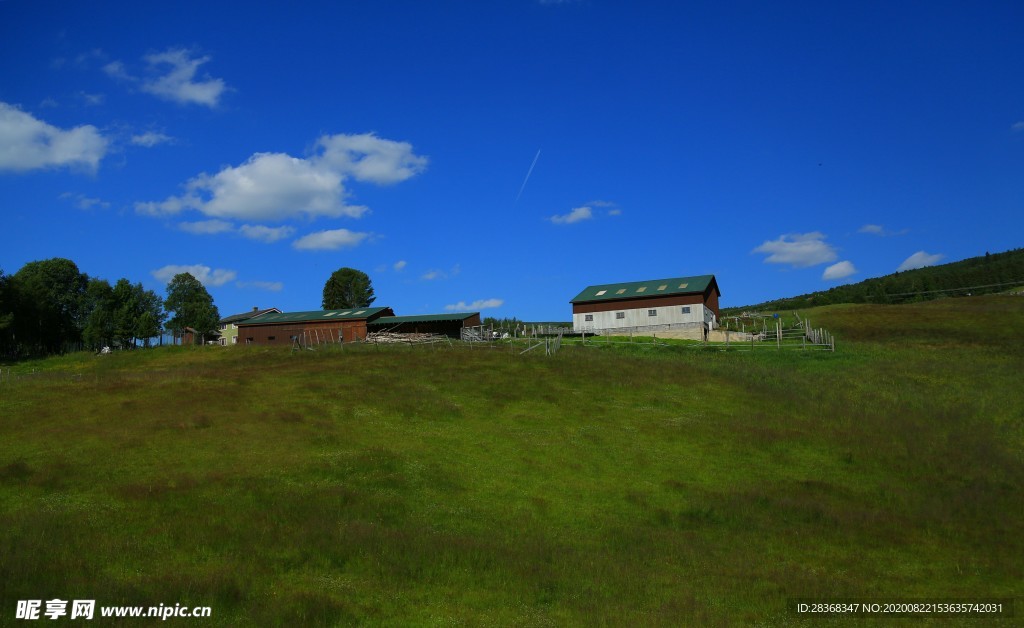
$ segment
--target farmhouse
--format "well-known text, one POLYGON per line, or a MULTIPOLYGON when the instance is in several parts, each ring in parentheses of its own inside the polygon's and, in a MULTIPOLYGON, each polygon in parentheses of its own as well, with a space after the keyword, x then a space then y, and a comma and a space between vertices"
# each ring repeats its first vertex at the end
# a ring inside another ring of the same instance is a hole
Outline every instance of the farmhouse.
POLYGON ((277 308, 260 309, 255 307, 250 311, 236 314, 223 318, 219 321, 219 328, 220 336, 219 343, 222 345, 233 345, 238 343, 238 324, 260 315, 268 313, 280 313, 281 311, 277 308))
POLYGON ((457 339, 461 337, 463 328, 481 325, 480 313, 475 312, 436 314, 413 316, 382 316, 368 323, 369 332, 416 333, 438 334, 457 339))
POLYGON ((282 313, 265 313, 241 322, 237 323, 239 343, 244 344, 291 345, 297 340, 304 342, 349 342, 366 338, 368 324, 383 316, 395 316, 390 307, 365 307, 358 308, 282 313))
POLYGON ((614 330, 672 329, 676 328, 703 327, 709 330, 718 326, 720 292, 714 274, 634 282, 588 286, 572 300, 574 332, 605 333, 614 330))

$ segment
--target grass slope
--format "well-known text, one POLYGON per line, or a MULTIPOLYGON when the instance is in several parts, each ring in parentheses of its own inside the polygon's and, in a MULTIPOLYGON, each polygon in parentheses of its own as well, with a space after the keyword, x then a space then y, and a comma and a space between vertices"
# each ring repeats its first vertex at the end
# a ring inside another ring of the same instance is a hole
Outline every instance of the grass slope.
POLYGON ((169 348, 99 357, 81 354, 15 367, 36 375, 0 385, 0 623, 11 623, 17 599, 96 599, 98 605, 209 605, 219 625, 502 624, 718 625, 797 622, 785 607, 789 597, 1021 597, 1024 592, 1024 391, 1024 299, 1005 295, 900 306, 831 306, 804 313, 839 337, 838 353, 785 352, 715 353, 679 347, 622 346, 565 347, 555 358, 497 350, 388 347, 297 353, 267 348, 169 348))

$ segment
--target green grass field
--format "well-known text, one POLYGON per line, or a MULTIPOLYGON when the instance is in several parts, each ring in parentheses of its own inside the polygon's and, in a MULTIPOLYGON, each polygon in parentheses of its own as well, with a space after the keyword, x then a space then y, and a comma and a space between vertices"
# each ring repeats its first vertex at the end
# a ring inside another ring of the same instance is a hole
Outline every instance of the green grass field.
POLYGON ((805 621, 786 609, 789 598, 1017 598, 1017 622, 1024 608, 1024 297, 993 296, 896 306, 830 306, 802 313, 835 334, 838 352, 762 351, 744 353, 695 350, 687 346, 565 346, 555 357, 497 349, 433 347, 356 347, 309 352, 259 348, 167 348, 103 356, 80 354, 12 366, 13 374, 35 373, 0 385, 0 624, 13 623, 18 599, 95 599, 98 604, 211 606, 210 620, 168 620, 219 625, 673 625, 798 624, 805 621))

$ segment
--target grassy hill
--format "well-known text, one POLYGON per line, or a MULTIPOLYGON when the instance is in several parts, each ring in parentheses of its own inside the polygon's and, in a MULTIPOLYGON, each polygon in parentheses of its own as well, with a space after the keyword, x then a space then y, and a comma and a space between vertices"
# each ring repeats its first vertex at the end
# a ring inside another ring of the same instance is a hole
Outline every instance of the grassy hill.
POLYGON ((785 606, 790 598, 1019 598, 1024 597, 1024 412, 1024 297, 988 296, 904 305, 830 305, 801 313, 837 335, 840 351, 723 353, 644 345, 565 347, 554 358, 502 348, 360 347, 313 352, 247 347, 168 348, 100 356, 82 354, 17 365, 0 388, 0 623, 11 623, 17 599, 95 599, 98 604, 211 606, 213 625, 480 624, 734 625, 799 623, 785 606))
POLYGON ((769 311, 788 310, 840 303, 868 303, 883 304, 917 302, 952 296, 973 296, 1002 293, 1024 287, 1024 249, 1015 249, 1004 253, 988 254, 946 264, 905 271, 794 297, 784 298, 749 306, 723 308, 722 314, 726 316, 739 314, 744 311, 769 311))

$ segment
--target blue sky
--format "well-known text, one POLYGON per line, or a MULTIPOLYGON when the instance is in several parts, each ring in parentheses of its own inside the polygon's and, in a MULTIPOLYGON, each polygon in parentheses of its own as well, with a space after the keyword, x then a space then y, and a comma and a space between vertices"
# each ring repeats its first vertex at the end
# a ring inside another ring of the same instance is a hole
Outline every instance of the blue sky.
POLYGON ((789 296, 910 268, 1020 247, 1024 208, 1024 8, 1021 2, 941 3, 721 3, 574 1, 251 3, 104 3, 2 0, 0 15, 0 268, 12 274, 28 261, 67 256, 90 276, 138 281, 161 294, 173 272, 190 268, 207 286, 223 315, 271 305, 287 311, 318 309, 327 276, 344 265, 369 273, 380 304, 406 315, 466 309, 530 320, 569 320, 571 298, 589 284, 715 273, 727 307, 789 296))

